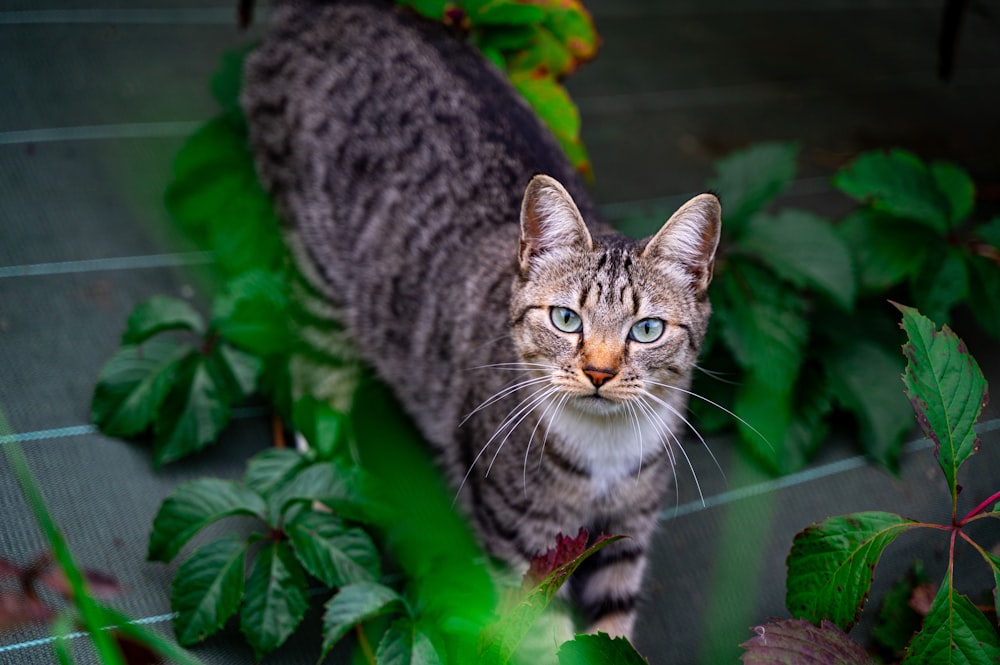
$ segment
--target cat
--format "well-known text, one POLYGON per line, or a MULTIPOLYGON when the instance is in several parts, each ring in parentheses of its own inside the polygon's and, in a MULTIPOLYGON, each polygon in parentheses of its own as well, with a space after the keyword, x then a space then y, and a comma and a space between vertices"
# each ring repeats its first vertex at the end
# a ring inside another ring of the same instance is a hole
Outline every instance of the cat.
POLYGON ((327 3, 300 0, 276 5, 268 32, 246 60, 242 101, 258 173, 288 225, 288 240, 301 268, 331 307, 360 355, 393 390, 430 444, 482 544, 490 554, 517 569, 554 544, 557 534, 622 534, 630 536, 598 552, 569 579, 569 594, 589 630, 632 637, 649 543, 678 458, 690 380, 711 312, 707 295, 721 223, 721 205, 713 194, 698 195, 680 208, 652 238, 634 242, 604 224, 579 177, 551 135, 498 69, 444 26, 380 0, 349 0, 327 3))

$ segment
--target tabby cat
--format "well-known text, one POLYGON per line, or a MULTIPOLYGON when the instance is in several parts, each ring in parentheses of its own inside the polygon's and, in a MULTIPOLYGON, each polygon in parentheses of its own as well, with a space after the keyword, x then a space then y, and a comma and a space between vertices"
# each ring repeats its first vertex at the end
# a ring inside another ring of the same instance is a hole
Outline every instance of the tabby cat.
POLYGON ((289 240, 300 266, 332 306, 359 353, 392 388, 440 457, 442 466, 488 552, 516 568, 554 544, 557 534, 625 534, 629 537, 602 550, 572 577, 569 592, 590 630, 631 636, 650 537, 679 452, 687 390, 711 310, 707 297, 720 226, 720 205, 710 193, 689 200, 650 240, 632 241, 607 228, 557 143, 497 69, 446 28, 379 0, 280 3, 271 14, 271 29, 246 62, 243 98, 258 172, 289 225, 289 240))

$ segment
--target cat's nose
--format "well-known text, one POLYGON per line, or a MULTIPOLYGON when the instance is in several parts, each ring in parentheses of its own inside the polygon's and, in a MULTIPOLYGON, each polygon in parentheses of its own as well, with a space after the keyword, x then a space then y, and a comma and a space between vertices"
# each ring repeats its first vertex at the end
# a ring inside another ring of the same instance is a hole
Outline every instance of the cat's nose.
POLYGON ((590 366, 586 366, 583 370, 595 387, 599 387, 616 375, 616 372, 608 368, 600 369, 590 366))

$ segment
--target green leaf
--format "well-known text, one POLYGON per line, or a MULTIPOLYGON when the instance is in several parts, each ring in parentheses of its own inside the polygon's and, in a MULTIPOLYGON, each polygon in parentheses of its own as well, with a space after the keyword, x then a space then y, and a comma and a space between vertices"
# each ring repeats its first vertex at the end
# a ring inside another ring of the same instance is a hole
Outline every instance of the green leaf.
POLYGON ((786 209, 774 216, 759 214, 751 218, 741 238, 741 249, 757 256, 779 275, 797 286, 809 286, 824 294, 845 310, 852 308, 855 292, 855 282, 850 253, 845 243, 826 219, 802 210, 786 209))
POLYGON ((293 420, 296 430, 304 436, 320 460, 332 460, 336 451, 344 446, 348 423, 348 419, 346 415, 332 408, 327 402, 317 400, 309 395, 296 401, 294 405, 293 420))
POLYGON ((548 606, 552 599, 573 572, 589 557, 605 547, 620 540, 622 536, 599 537, 593 544, 577 556, 559 565, 540 582, 507 598, 501 609, 500 617, 495 623, 485 626, 480 633, 479 650, 479 661, 502 664, 508 662, 523 639, 548 606))
POLYGON ((360 468, 333 462, 317 462, 305 468, 269 497, 270 515, 275 519, 286 512, 292 504, 300 502, 311 503, 315 501, 325 505, 338 514, 359 521, 369 521, 377 507, 366 487, 369 481, 364 473, 360 468))
POLYGON ((391 613, 407 612, 405 602, 394 590, 377 583, 369 582, 345 586, 327 603, 323 621, 323 629, 324 637, 321 660, 325 657, 342 636, 356 625, 373 618, 391 613))
POLYGON ((213 325, 222 337, 245 350, 261 356, 288 351, 290 335, 288 320, 288 307, 287 282, 283 274, 257 269, 250 269, 227 282, 224 293, 216 299, 213 309, 213 325))
POLYGON ((122 339, 122 345, 139 344, 156 334, 168 330, 187 330, 201 337, 205 332, 204 318, 186 301, 166 296, 155 296, 136 306, 128 317, 122 339))
POLYGON ((558 653, 559 665, 643 665, 648 663, 624 637, 617 637, 613 639, 604 632, 596 635, 586 634, 576 635, 575 639, 563 643, 559 648, 558 653))
POLYGON ((243 63, 246 55, 254 48, 255 44, 250 43, 222 53, 218 67, 212 75, 210 82, 210 87, 214 99, 219 106, 229 113, 240 113, 239 96, 242 80, 243 63))
POLYGON ((241 629, 258 660, 282 644, 295 630, 308 608, 308 584, 304 573, 288 544, 280 541, 268 541, 258 553, 246 583, 244 604, 241 614, 241 629))
POLYGON ((867 454, 892 470, 898 469, 901 448, 905 437, 913 425, 911 410, 904 396, 900 393, 898 379, 904 367, 899 356, 868 340, 852 339, 839 345, 824 358, 824 366, 832 393, 839 404, 854 415, 859 425, 861 446, 867 454))
MULTIPOLYGON (((601 41, 591 15, 580 0, 535 0, 545 11, 544 24, 560 42, 564 43, 575 57, 578 63, 589 60, 595 57, 601 41)), ((571 72, 562 72, 563 75, 571 72)))
POLYGON ((180 565, 171 587, 171 609, 177 613, 173 625, 179 643, 186 646, 200 642, 218 631, 237 610, 243 597, 247 545, 238 535, 231 534, 201 546, 180 565))
POLYGON ((969 290, 969 277, 966 265, 966 257, 964 253, 946 246, 938 253, 930 255, 919 271, 911 278, 911 291, 919 310, 932 320, 944 322, 948 321, 950 311, 960 301, 967 297, 969 290))
POLYGON ((874 665, 878 662, 870 656, 844 632, 826 619, 818 626, 801 619, 786 619, 754 627, 756 636, 740 645, 745 651, 740 660, 746 665, 874 665))
POLYGON ((174 385, 179 371, 188 358, 197 352, 192 347, 167 340, 152 339, 140 346, 124 346, 109 359, 100 372, 91 403, 91 415, 96 426, 107 436, 130 437, 146 431, 158 419, 164 400, 174 385))
POLYGON ((973 232, 974 236, 980 240, 990 245, 995 248, 1000 249, 1000 217, 996 217, 989 222, 980 225, 975 228, 973 232))
POLYGON ((329 513, 310 510, 303 510, 294 515, 285 525, 285 533, 289 538, 297 557, 308 572, 330 587, 341 587, 360 582, 374 582, 380 575, 380 555, 368 534, 359 528, 349 528, 337 517, 329 513))
POLYGON ((904 379, 906 391, 925 435, 935 442, 935 453, 947 480, 953 499, 953 507, 958 499, 957 472, 962 463, 979 449, 980 441, 973 428, 987 397, 987 385, 980 368, 961 340, 946 326, 937 332, 934 323, 912 308, 896 305, 903 315, 901 326, 910 340, 903 348, 907 363, 904 379))
POLYGON ((931 175, 948 204, 948 217, 951 228, 955 228, 972 212, 975 202, 975 185, 968 173, 952 163, 940 161, 932 163, 930 167, 931 175))
POLYGON ((909 645, 903 665, 933 664, 966 665, 994 665, 1000 661, 1000 637, 995 626, 964 595, 953 592, 950 569, 935 598, 920 630, 909 645))
POLYGON ((1000 617, 1000 556, 995 555, 987 552, 985 555, 994 575, 994 593, 993 591, 995 609, 997 616, 1000 617))
POLYGON ((1000 265, 982 257, 974 256, 969 259, 968 268, 971 274, 969 282, 970 292, 970 300, 972 312, 980 326, 996 340, 1000 340, 1000 293, 1000 265))
POLYGON ((566 90, 550 73, 537 70, 515 71, 510 74, 510 80, 521 95, 525 98, 556 138, 576 169, 586 171, 590 167, 580 137, 580 119, 578 110, 566 90))
POLYGON ((258 357, 243 351, 223 342, 217 342, 212 348, 205 361, 209 375, 214 378, 216 383, 221 389, 221 396, 224 403, 230 405, 240 402, 254 393, 264 364, 258 357))
POLYGON ((533 5, 514 3, 507 0, 494 0, 485 3, 475 10, 469 12, 469 17, 474 26, 496 25, 503 26, 512 26, 534 24, 541 22, 545 15, 544 11, 539 7, 533 5))
POLYGON ((875 151, 862 154, 836 174, 833 179, 833 185, 849 196, 878 210, 900 218, 916 221, 943 235, 949 228, 952 211, 950 202, 941 192, 927 165, 911 153, 896 149, 889 152, 875 151))
POLYGON ((403 617, 393 622, 383 636, 378 647, 375 660, 378 665, 439 665, 442 661, 429 637, 408 617, 403 617))
POLYGON ((729 234, 738 236, 751 216, 787 189, 795 176, 798 145, 786 143, 761 143, 731 154, 715 163, 716 175, 708 181, 708 187, 718 193, 725 207, 726 225, 729 234))
POLYGON ((859 618, 862 608, 868 597, 875 568, 886 546, 901 534, 918 526, 917 522, 890 513, 880 512, 862 512, 827 519, 811 526, 796 535, 787 563, 786 607, 793 616, 817 623, 822 619, 828 619, 845 631, 849 630, 859 618))
POLYGON ((242 483, 261 496, 267 498, 277 488, 281 486, 310 463, 302 454, 291 448, 269 448, 255 455, 248 461, 242 483))
POLYGON ((160 416, 156 419, 153 461, 157 467, 195 452, 215 441, 228 422, 229 414, 228 386, 211 372, 201 354, 193 354, 184 358, 176 372, 174 385, 163 402, 160 416))
POLYGON ((266 504, 258 494, 241 483, 235 481, 205 478, 182 484, 162 503, 154 519, 148 550, 148 560, 169 562, 192 537, 205 526, 226 517, 237 515, 255 516, 263 520, 266 514, 266 504))
POLYGON ((836 229, 849 245, 857 275, 858 285, 860 291, 880 293, 910 277, 917 276, 930 249, 940 245, 941 239, 937 234, 924 226, 867 208, 859 208, 842 220, 836 229))

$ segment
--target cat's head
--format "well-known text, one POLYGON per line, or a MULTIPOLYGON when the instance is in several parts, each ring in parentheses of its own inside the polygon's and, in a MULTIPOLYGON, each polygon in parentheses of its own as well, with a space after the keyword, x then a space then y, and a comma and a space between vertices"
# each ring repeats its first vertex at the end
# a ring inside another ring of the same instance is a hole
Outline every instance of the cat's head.
POLYGON ((592 236, 571 196, 555 179, 537 175, 526 188, 522 206, 518 274, 513 287, 511 306, 513 340, 522 360, 537 374, 547 374, 560 395, 569 395, 565 404, 592 413, 613 413, 629 407, 624 405, 646 393, 663 393, 663 384, 684 387, 688 383, 707 325, 710 309, 707 296, 721 224, 721 207, 715 195, 702 194, 685 203, 652 238, 636 242, 620 236, 592 236))

